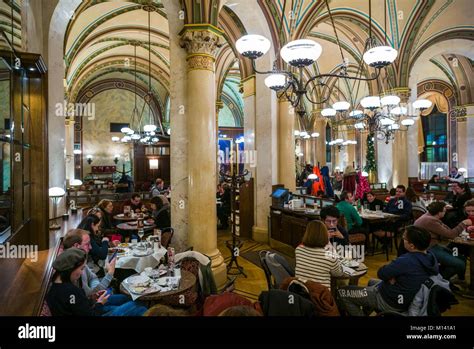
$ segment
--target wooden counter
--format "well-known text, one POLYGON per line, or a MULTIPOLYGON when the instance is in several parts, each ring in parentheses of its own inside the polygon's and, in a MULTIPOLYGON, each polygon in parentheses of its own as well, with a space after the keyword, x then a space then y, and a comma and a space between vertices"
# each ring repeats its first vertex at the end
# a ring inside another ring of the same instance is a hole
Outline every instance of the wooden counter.
POLYGON ((301 242, 307 226, 308 222, 314 220, 319 220, 319 211, 312 213, 307 213, 304 211, 298 211, 282 208, 271 206, 270 209, 270 223, 271 239, 289 246, 296 248, 301 242))

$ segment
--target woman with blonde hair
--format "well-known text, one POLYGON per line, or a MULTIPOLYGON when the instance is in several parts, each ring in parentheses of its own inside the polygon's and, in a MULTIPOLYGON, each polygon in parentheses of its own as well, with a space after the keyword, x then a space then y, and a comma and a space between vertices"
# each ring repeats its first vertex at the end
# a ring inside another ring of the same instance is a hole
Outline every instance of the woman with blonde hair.
POLYGON ((333 248, 329 243, 328 231, 324 223, 320 221, 311 221, 308 224, 301 244, 297 247, 295 252, 296 260, 296 265, 295 276, 304 281, 311 280, 319 283, 331 289, 331 275, 338 276, 343 275, 342 266, 337 254, 333 248))

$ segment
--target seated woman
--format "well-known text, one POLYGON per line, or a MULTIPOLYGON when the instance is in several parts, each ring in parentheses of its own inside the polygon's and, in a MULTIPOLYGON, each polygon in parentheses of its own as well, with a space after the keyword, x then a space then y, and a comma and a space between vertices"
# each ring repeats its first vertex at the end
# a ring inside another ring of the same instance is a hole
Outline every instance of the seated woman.
POLYGON ((90 269, 100 277, 104 275, 103 269, 108 252, 109 244, 109 240, 107 237, 103 237, 99 230, 100 225, 101 221, 96 215, 89 215, 84 218, 81 222, 77 228, 85 230, 89 232, 90 236, 91 250, 88 256, 88 265, 90 269))
POLYGON ((113 212, 113 202, 109 200, 104 199, 99 202, 97 206, 101 213, 101 222, 100 229, 103 234, 110 234, 115 232, 115 229, 113 223, 113 218, 112 214, 113 212))
POLYGON ((408 201, 412 202, 412 209, 413 209, 426 213, 427 211, 424 201, 420 200, 419 196, 417 195, 415 191, 412 187, 408 187, 406 191, 405 195, 408 201))
POLYGON ((117 307, 112 304, 108 304, 108 299, 111 295, 105 290, 99 291, 94 299, 88 299, 85 294, 84 290, 74 285, 78 282, 86 265, 87 254, 82 250, 74 247, 67 250, 60 254, 53 263, 53 267, 56 272, 53 278, 53 283, 46 299, 49 308, 53 316, 142 316, 148 309, 138 302, 129 301, 117 307))
POLYGON ((297 247, 295 252, 296 262, 295 276, 300 279, 315 281, 331 289, 331 275, 338 276, 342 276, 343 274, 341 263, 333 247, 329 244, 328 231, 324 223, 320 221, 311 221, 308 224, 301 244, 297 247))
POLYGON ((170 207, 168 200, 162 195, 153 197, 150 201, 150 205, 152 210, 152 218, 157 228, 162 229, 167 228, 171 226, 170 211, 169 213, 170 207))

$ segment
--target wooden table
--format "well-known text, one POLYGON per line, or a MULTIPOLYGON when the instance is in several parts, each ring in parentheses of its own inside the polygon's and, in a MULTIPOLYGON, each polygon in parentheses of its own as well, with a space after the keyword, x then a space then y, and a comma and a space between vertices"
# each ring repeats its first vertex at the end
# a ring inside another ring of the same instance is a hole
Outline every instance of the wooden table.
MULTIPOLYGON (((133 231, 138 231, 138 224, 136 225, 131 225, 128 223, 121 223, 117 225, 117 227, 118 229, 130 232, 133 231)), ((144 224, 143 229, 145 231, 152 230, 157 226, 154 224, 150 225, 144 224)))
POLYGON ((336 300, 337 280, 344 280, 348 279, 349 281, 349 285, 352 285, 357 286, 360 278, 365 275, 366 275, 368 271, 368 267, 363 263, 360 263, 358 268, 352 268, 357 272, 353 274, 347 274, 345 273, 341 276, 332 276, 331 274, 331 292, 333 296, 336 300))
MULTIPOLYGON (((150 294, 142 295, 137 299, 141 301, 148 302, 149 307, 150 306, 157 303, 165 297, 178 294, 183 293, 189 290, 195 286, 197 281, 195 275, 190 272, 185 270, 181 270, 181 278, 180 283, 178 289, 165 292, 158 292, 150 294)), ((120 285, 120 292, 130 296, 130 294, 123 286, 123 282, 120 285)))
MULTIPOLYGON (((123 222, 136 221, 138 220, 138 218, 137 216, 131 217, 133 216, 116 215, 112 217, 114 218, 112 219, 123 222)), ((144 215, 143 219, 147 220, 145 219, 149 216, 145 215, 144 215)))
POLYGON ((474 292, 474 239, 469 239, 465 240, 461 237, 457 237, 453 239, 454 242, 458 244, 467 246, 469 247, 470 263, 470 284, 469 289, 474 292))

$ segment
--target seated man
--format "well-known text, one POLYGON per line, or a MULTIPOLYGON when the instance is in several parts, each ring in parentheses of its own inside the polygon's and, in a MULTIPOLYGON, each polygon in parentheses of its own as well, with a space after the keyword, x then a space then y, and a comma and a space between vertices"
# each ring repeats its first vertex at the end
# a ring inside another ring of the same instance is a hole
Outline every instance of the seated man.
POLYGON ((400 216, 394 223, 391 231, 397 232, 399 228, 403 226, 403 224, 409 222, 412 217, 412 205, 410 201, 405 198, 406 189, 404 185, 398 185, 396 188, 396 193, 394 198, 390 199, 385 208, 384 207, 384 212, 394 214, 400 216))
POLYGON ((137 193, 133 193, 131 199, 126 201, 125 200, 124 206, 130 206, 132 212, 141 213, 145 206, 141 201, 141 198, 139 194, 137 193))
POLYGON ((325 224, 328 231, 328 235, 330 244, 343 245, 349 245, 349 236, 346 230, 342 227, 338 225, 338 221, 340 216, 339 210, 334 206, 327 206, 322 208, 320 212, 320 217, 323 223, 325 224))
POLYGON ((360 316, 369 315, 371 311, 393 311, 398 312, 407 311, 416 294, 425 280, 430 277, 438 274, 438 263, 435 256, 431 252, 427 251, 430 243, 431 237, 429 232, 421 228, 410 226, 405 229, 403 237, 405 247, 408 252, 390 263, 382 267, 378 271, 378 276, 381 280, 370 280, 368 287, 348 286, 338 289, 338 298, 349 315, 356 316, 360 316))
POLYGON ((468 226, 472 225, 471 219, 467 219, 458 224, 455 228, 451 229, 441 221, 446 212, 446 203, 438 201, 431 203, 428 207, 428 212, 416 220, 414 226, 426 229, 431 235, 430 251, 435 255, 440 264, 440 273, 446 280, 450 280, 451 277, 457 274, 459 280, 465 280, 466 261, 464 257, 459 255, 456 256, 452 249, 446 247, 448 240, 457 236, 468 226))
POLYGON ((459 224, 465 217, 464 212, 464 205, 468 200, 472 199, 472 195, 470 189, 469 184, 467 183, 460 184, 456 182, 452 183, 452 188, 454 195, 451 206, 447 208, 447 212, 443 220, 445 224, 452 228, 459 224))
POLYGON ((353 197, 352 193, 347 192, 343 191, 340 196, 340 202, 336 206, 339 211, 343 214, 345 218, 347 223, 347 227, 349 234, 359 232, 362 225, 363 221, 356 209, 353 205, 353 197))

